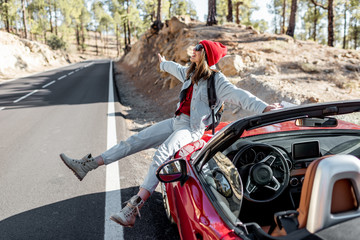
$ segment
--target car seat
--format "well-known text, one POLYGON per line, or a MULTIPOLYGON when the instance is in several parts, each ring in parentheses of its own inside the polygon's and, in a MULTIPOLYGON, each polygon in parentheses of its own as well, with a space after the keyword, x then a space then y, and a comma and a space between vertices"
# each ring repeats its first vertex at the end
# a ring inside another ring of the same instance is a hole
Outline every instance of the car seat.
POLYGON ((292 211, 281 214, 276 214, 276 223, 277 225, 271 236, 283 236, 289 233, 286 229, 286 225, 292 224, 291 229, 299 229, 304 228, 311 233, 313 233, 341 222, 360 216, 359 204, 360 200, 360 160, 352 155, 333 155, 320 158, 312 162, 307 168, 302 188, 299 207, 296 214, 292 211), (290 217, 292 220, 288 221, 290 217))

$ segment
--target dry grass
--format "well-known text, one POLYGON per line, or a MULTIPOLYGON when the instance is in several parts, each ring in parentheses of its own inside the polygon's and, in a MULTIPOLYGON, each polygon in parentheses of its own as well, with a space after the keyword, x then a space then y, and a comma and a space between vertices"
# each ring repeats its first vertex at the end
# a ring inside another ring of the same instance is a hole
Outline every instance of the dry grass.
POLYGON ((331 74, 328 79, 331 82, 335 84, 338 88, 348 90, 351 92, 354 91, 358 91, 360 88, 360 74, 355 72, 354 74, 355 78, 353 79, 349 79, 348 77, 338 74, 331 74))

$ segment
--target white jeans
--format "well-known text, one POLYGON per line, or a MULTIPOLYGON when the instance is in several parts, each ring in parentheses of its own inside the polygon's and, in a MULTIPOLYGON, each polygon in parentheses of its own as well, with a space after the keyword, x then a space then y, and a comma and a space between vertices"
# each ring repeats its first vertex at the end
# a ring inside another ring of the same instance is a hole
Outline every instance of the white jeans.
POLYGON ((147 149, 159 146, 153 157, 153 161, 150 165, 148 172, 143 183, 140 187, 145 189, 152 193, 155 189, 159 182, 155 174, 158 167, 165 161, 171 158, 179 149, 187 144, 200 139, 204 131, 200 131, 192 132, 190 125, 190 117, 184 114, 182 114, 173 118, 162 121, 145 129, 114 146, 102 154, 101 155, 106 165, 137 152, 147 149))

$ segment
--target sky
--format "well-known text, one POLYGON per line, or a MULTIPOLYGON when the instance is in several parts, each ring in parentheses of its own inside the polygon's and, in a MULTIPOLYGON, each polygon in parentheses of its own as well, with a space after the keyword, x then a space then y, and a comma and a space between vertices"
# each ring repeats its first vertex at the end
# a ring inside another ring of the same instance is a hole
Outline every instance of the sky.
MULTIPOLYGON (((259 6, 259 10, 254 12, 252 15, 252 20, 258 20, 263 19, 268 22, 270 23, 272 19, 272 15, 269 13, 266 5, 272 1, 273 0, 255 0, 255 4, 259 6)), ((207 15, 208 11, 208 0, 191 0, 193 3, 195 7, 200 21, 205 21, 204 16, 207 15)))

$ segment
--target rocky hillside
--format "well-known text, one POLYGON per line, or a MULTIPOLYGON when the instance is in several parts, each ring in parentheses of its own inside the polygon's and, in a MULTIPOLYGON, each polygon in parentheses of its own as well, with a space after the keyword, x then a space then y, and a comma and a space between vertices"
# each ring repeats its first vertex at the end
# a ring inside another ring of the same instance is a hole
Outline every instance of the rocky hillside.
POLYGON ((10 79, 24 75, 27 75, 32 72, 39 71, 44 68, 52 66, 58 66, 62 65, 67 64, 66 58, 61 52, 57 51, 53 51, 46 45, 37 42, 19 38, 15 35, 0 31, 0 80, 10 79))
POLYGON ((94 33, 89 32, 86 39, 86 43, 87 47, 85 52, 81 53, 77 52, 77 47, 75 41, 69 41, 66 52, 58 50, 57 51, 51 50, 48 45, 33 41, 21 38, 16 35, 1 31, 0 32, 0 82, 21 77, 37 72, 44 71, 50 68, 53 68, 88 59, 116 57, 117 53, 116 48, 116 39, 112 36, 106 36, 106 38, 96 39, 94 33), (98 54, 96 51, 96 41, 98 45, 98 54))
MULTIPOLYGON (((188 63, 193 48, 200 40, 207 39, 220 42, 228 47, 228 55, 219 62, 217 67, 236 85, 251 92, 269 103, 286 101, 298 104, 360 98, 360 51, 339 49, 325 46, 309 41, 297 41, 285 35, 262 34, 249 27, 235 25, 215 26, 210 27, 198 22, 183 22, 173 17, 158 34, 152 34, 150 30, 139 39, 130 52, 118 62, 118 72, 126 73, 131 79, 136 88, 151 102, 161 107, 161 111, 166 115, 171 115, 174 110, 180 88, 180 82, 166 73, 160 73, 157 55, 158 51, 168 59, 184 65, 188 63)), ((228 105, 225 112, 224 120, 233 120, 247 113, 236 107, 228 105)))

